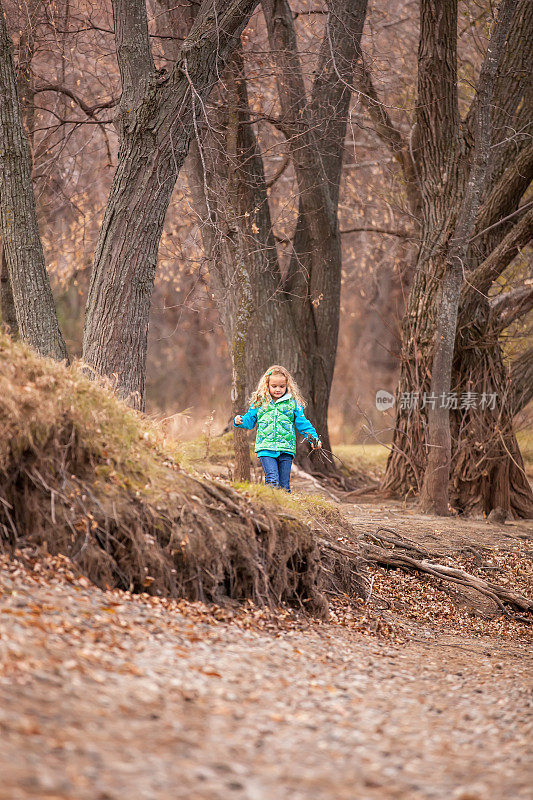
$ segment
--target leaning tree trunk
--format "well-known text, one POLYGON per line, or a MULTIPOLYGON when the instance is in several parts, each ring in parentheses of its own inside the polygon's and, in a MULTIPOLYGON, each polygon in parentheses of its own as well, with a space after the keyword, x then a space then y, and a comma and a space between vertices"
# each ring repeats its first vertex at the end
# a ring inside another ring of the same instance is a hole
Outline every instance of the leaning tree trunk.
POLYGON ((31 171, 31 158, 27 135, 23 129, 13 57, 13 46, 8 34, 4 13, 0 4, 0 216, 3 246, 8 268, 20 336, 41 354, 61 360, 69 358, 59 327, 49 280, 45 266, 43 249, 38 227, 31 171))
POLYGON ((213 0, 204 0, 170 76, 156 72, 151 52, 144 0, 113 0, 118 56, 123 89, 120 107, 119 128, 121 142, 117 169, 113 181, 96 250, 87 304, 83 356, 88 369, 114 380, 119 395, 136 408, 143 409, 145 404, 145 374, 149 312, 163 223, 175 183, 188 151, 189 145, 202 105, 239 40, 240 35, 258 0, 234 0, 213 6, 213 0))

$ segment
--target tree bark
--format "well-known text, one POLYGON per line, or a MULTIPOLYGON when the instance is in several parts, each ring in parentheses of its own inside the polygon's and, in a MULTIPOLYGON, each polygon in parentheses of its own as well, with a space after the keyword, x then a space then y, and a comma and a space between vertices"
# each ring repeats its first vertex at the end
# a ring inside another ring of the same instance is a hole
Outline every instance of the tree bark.
POLYGON ((17 84, 13 58, 13 47, 7 29, 3 10, 0 4, 0 153, 0 216, 3 246, 11 283, 17 322, 21 338, 37 350, 42 355, 68 361, 67 350, 59 328, 52 292, 45 266, 43 249, 38 227, 31 172, 31 158, 28 138, 23 127, 20 105, 17 94, 17 84))
POLYGON ((428 458, 420 498, 420 507, 424 512, 448 516, 449 496, 449 483, 452 451, 449 407, 438 400, 448 395, 451 389, 452 369, 460 295, 470 242, 479 206, 480 196, 485 186, 488 167, 491 141, 491 99, 503 50, 516 4, 516 0, 502 0, 497 21, 493 29, 479 78, 477 94, 473 161, 468 182, 462 200, 454 232, 449 244, 437 323, 432 364, 431 395, 432 399, 428 411, 428 458))
POLYGON ((519 356, 512 365, 511 369, 510 382, 511 387, 510 394, 510 405, 513 415, 517 414, 525 408, 530 403, 533 398, 533 347, 530 347, 519 356))
MULTIPOLYGON (((351 4, 341 0, 329 3, 329 13, 311 98, 307 100, 290 7, 286 0, 262 0, 271 49, 278 71, 277 78, 284 130, 295 171, 300 195, 298 219, 293 240, 293 254, 284 286, 298 336, 300 356, 295 370, 297 379, 309 402, 308 415, 319 433, 326 450, 331 449, 327 424, 327 414, 335 361, 339 321, 342 253, 338 221, 338 200, 347 116, 351 95, 355 65, 360 55, 360 41, 366 14, 366 0, 351 4)), ((331 471, 331 463, 324 460, 315 464, 301 451, 297 458, 304 468, 331 471)))
POLYGON ((0 247, 0 317, 3 326, 12 338, 16 339, 18 336, 18 327, 12 289, 3 244, 0 247))
MULTIPOLYGON (((242 139, 243 129, 243 109, 249 107, 241 53, 236 49, 226 74, 226 98, 227 118, 225 128, 224 154, 221 159, 225 175, 226 196, 223 213, 218 214, 219 223, 224 220, 224 230, 218 229, 218 241, 214 249, 212 263, 217 272, 219 262, 232 270, 231 276, 226 270, 219 280, 233 295, 233 311, 230 324, 225 327, 230 335, 230 351, 232 363, 232 393, 233 415, 244 412, 246 401, 246 352, 248 333, 253 310, 253 296, 252 279, 249 266, 253 256, 254 223, 249 224, 250 208, 247 202, 248 198, 246 175, 240 175, 248 154, 242 139), (221 258, 220 250, 225 252, 221 258)), ((235 479, 242 481, 250 481, 250 457, 247 431, 233 427, 235 458, 235 479)))
POLYGON ((118 394, 137 409, 145 409, 145 372, 149 313, 160 240, 165 216, 176 180, 185 159, 203 103, 239 40, 240 35, 258 0, 204 1, 170 75, 156 73, 151 53, 144 0, 113 0, 117 49, 123 89, 117 122, 120 136, 119 157, 96 250, 87 304, 83 358, 89 369, 115 380, 118 394))
MULTIPOLYGON (((514 187, 505 201, 505 210, 516 209, 525 187, 517 175, 514 158, 508 159, 504 169, 492 169, 476 225, 475 235, 468 253, 468 264, 473 269, 461 294, 451 385, 461 404, 464 392, 498 396, 499 410, 479 414, 473 407, 452 407, 452 452, 450 491, 450 504, 465 513, 488 514, 501 494, 496 487, 505 473, 508 477, 510 511, 515 517, 533 515, 533 497, 512 428, 512 416, 508 407, 509 383, 497 334, 486 295, 493 281, 501 275, 519 251, 531 239, 531 220, 526 211, 513 217, 509 222, 496 227, 498 236, 482 235, 493 201, 502 202, 502 195, 495 195, 496 185, 514 187), (498 478, 496 466, 502 462, 508 462, 498 478)), ((436 300, 444 266, 444 255, 455 226, 453 214, 460 205, 468 167, 476 100, 463 126, 465 137, 460 162, 455 171, 442 167, 443 182, 441 197, 428 198, 429 212, 424 216, 422 242, 413 284, 408 300, 402 327, 401 369, 393 443, 382 488, 403 495, 419 492, 426 466, 427 408, 422 397, 430 397, 432 347, 436 322, 436 300)), ((506 113, 516 109, 515 118, 494 123, 493 143, 501 141, 505 124, 516 130, 528 122, 522 118, 529 90, 527 72, 516 70, 509 65, 524 62, 524 51, 532 46, 525 26, 532 6, 518 0, 504 62, 498 78, 493 113, 498 115, 500 99, 506 97, 505 85, 514 98, 506 113)), ((426 158, 432 156, 423 145, 432 139, 419 120, 413 143, 417 169, 426 187, 426 158)), ((429 98, 417 105, 431 108, 431 84, 429 80, 429 98)), ((437 98, 444 96, 445 85, 440 84, 436 93, 437 98)), ((427 69, 422 62, 419 70, 427 69)), ((443 45, 447 38, 440 36, 443 45)))
POLYGON ((417 114, 413 148, 420 182, 422 215, 422 234, 415 272, 402 323, 401 372, 397 391, 396 416, 392 447, 382 488, 394 492, 420 492, 426 464, 427 398, 431 378, 430 361, 437 318, 435 299, 443 278, 446 249, 455 224, 457 198, 462 196, 462 176, 458 165, 465 156, 465 150, 460 133, 457 88, 457 0, 442 5, 436 0, 425 0, 421 4, 418 61, 418 91, 417 114))

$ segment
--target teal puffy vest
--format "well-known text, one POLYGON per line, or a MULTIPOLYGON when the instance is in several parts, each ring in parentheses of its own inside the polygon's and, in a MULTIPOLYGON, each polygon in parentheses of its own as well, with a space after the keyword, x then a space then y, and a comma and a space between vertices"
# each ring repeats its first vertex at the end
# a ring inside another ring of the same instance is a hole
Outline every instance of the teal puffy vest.
POLYGON ((267 405, 260 406, 257 410, 257 432, 255 446, 255 452, 265 449, 290 453, 294 455, 296 451, 296 439, 294 422, 296 402, 292 396, 276 403, 272 401, 267 405))

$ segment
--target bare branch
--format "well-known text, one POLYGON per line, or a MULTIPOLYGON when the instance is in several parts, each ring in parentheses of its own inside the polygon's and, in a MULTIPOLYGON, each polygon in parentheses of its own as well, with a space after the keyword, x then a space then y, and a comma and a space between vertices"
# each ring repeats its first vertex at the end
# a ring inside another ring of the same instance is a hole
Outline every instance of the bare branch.
POLYGON ((89 106, 78 94, 68 87, 56 83, 38 84, 34 89, 34 94, 48 92, 54 92, 62 94, 72 99, 88 117, 95 118, 95 113, 100 110, 114 107, 119 102, 119 98, 112 98, 109 100, 89 106))
POLYGON ((523 195, 533 179, 533 138, 519 151, 517 156, 503 173, 488 195, 479 209, 476 220, 476 238, 500 221, 515 210, 523 195))
POLYGON ((503 218, 498 220, 488 227, 482 230, 478 233, 471 237, 470 242, 474 241, 478 238, 516 217, 520 217, 525 211, 533 205, 533 201, 530 201, 521 206, 514 211, 503 218))
POLYGON ((406 190, 411 211, 416 218, 420 218, 421 208, 421 198, 416 169, 408 143, 393 123, 385 106, 378 96, 370 73, 364 62, 357 65, 354 80, 356 88, 359 89, 361 101, 369 113, 375 132, 381 140, 390 150, 395 159, 401 166, 406 184, 406 190))
POLYGON ((495 317, 496 321, 495 326, 498 331, 502 331, 518 319, 530 312, 533 307, 533 286, 521 286, 492 298, 490 302, 491 309, 495 317))
POLYGON ((340 231, 341 235, 345 235, 360 232, 372 232, 407 239, 413 238, 413 233, 407 231, 388 229, 389 228, 366 226, 359 226, 346 229, 340 231))
POLYGON ((533 236, 533 208, 530 209, 491 253, 486 260, 476 268, 473 273, 468 276, 468 283, 463 289, 463 294, 473 290, 486 294, 492 283, 498 276, 502 274, 518 253, 521 248, 528 244, 533 236))
POLYGON ((290 162, 290 155, 286 155, 283 160, 281 164, 272 177, 266 183, 266 188, 268 189, 272 187, 276 183, 286 170, 290 162))

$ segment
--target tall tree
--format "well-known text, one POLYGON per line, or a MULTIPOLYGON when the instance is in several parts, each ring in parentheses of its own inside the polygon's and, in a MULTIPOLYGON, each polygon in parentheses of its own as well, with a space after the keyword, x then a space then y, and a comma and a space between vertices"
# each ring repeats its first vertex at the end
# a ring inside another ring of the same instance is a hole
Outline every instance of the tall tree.
MULTIPOLYGON (((245 72, 240 62, 237 80, 226 75, 225 86, 236 86, 237 104, 228 101, 229 91, 217 98, 216 107, 210 114, 199 148, 193 146, 189 163, 189 181, 202 226, 203 241, 210 260, 211 286, 220 312, 233 363, 234 375, 244 399, 244 382, 249 391, 269 363, 283 363, 295 374, 310 402, 309 414, 328 448, 327 411, 336 352, 340 299, 341 256, 337 217, 340 177, 353 77, 366 11, 366 2, 331 1, 310 99, 306 92, 289 3, 263 4, 274 62, 279 66, 278 82, 282 115, 277 124, 285 135, 298 180, 300 211, 293 242, 295 256, 286 279, 282 276, 274 238, 262 157, 251 121, 245 72), (245 351, 246 381, 242 377, 243 363, 241 347, 245 351), (289 98, 284 95, 286 79, 291 86, 289 98), (308 225, 315 239, 306 233, 308 225)), ((303 453, 299 458, 311 467, 303 453)))
POLYGON ((258 0, 204 0, 188 37, 170 74, 155 69, 149 38, 145 0, 114 0, 113 8, 122 90, 118 119, 120 146, 118 161, 96 249, 86 313, 83 358, 87 365, 98 373, 115 378, 118 393, 136 408, 145 408, 145 374, 149 313, 159 246, 165 216, 176 180, 187 154, 191 137, 203 104, 239 40, 240 35, 258 0))
MULTIPOLYGON (((447 250, 436 328, 431 374, 431 401, 428 411, 428 458, 420 498, 421 509, 447 516, 449 503, 449 483, 452 451, 449 406, 438 399, 448 396, 451 390, 452 367, 460 294, 464 278, 467 256, 479 206, 480 197, 485 188, 488 169, 491 141, 491 103, 497 74, 517 0, 502 0, 497 21, 494 26, 481 69, 474 106, 476 118, 473 128, 474 142, 469 175, 447 250)), ((428 37, 429 31, 424 27, 435 23, 427 7, 423 2, 421 41, 428 37)), ((453 119, 457 127, 452 138, 458 141, 458 113, 453 119)), ((436 47, 430 51, 436 55, 436 47)))
POLYGON ((293 252, 288 273, 283 284, 283 301, 289 304, 299 345, 295 351, 289 338, 283 351, 285 363, 291 364, 309 402, 309 416, 319 431, 326 450, 331 448, 327 423, 327 414, 335 361, 339 323, 342 256, 338 219, 338 203, 348 112, 352 94, 355 67, 360 54, 360 45, 367 7, 366 1, 334 0, 328 4, 328 15, 310 98, 306 93, 291 9, 287 0, 262 0, 273 59, 277 67, 278 92, 281 110, 281 122, 296 175, 299 192, 299 212, 292 244, 293 252))
MULTIPOLYGON (((42 245, 38 227, 31 171, 31 154, 27 135, 24 129, 17 89, 17 80, 13 57, 13 46, 8 33, 3 9, 0 3, 0 215, 3 247, 15 309, 17 324, 21 337, 43 355, 59 359, 68 359, 66 347, 59 327, 49 280, 46 270, 42 245)), ((8 293, 9 289, 4 285, 4 290, 8 293)))
MULTIPOLYGON (((491 169, 484 186, 464 267, 471 270, 460 298, 451 385, 461 405, 450 408, 453 445, 449 501, 464 512, 489 513, 494 507, 503 508, 517 516, 533 515, 533 498, 512 426, 512 404, 507 403, 509 377, 503 359, 499 337, 504 321, 496 324, 487 292, 531 237, 531 222, 526 209, 520 211, 519 204, 531 181, 532 159, 528 110, 532 92, 527 70, 532 54, 532 40, 527 34, 533 23, 533 7, 525 0, 518 0, 492 101, 491 169), (498 408, 486 408, 486 398, 498 397, 498 408), (473 397, 485 404, 475 407, 473 397), (519 132, 509 137, 509 129, 519 132)), ((383 488, 404 493, 420 491, 427 462, 427 406, 441 399, 431 397, 432 364, 440 294, 446 261, 457 227, 457 210, 461 209, 473 160, 479 93, 462 123, 458 111, 456 35, 457 3, 442 4, 429 0, 421 5, 417 117, 412 146, 422 199, 422 232, 417 264, 403 322, 400 382, 392 451, 388 461, 383 488)))

